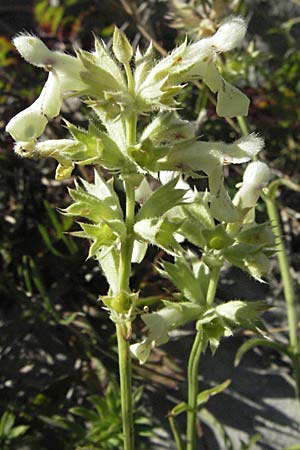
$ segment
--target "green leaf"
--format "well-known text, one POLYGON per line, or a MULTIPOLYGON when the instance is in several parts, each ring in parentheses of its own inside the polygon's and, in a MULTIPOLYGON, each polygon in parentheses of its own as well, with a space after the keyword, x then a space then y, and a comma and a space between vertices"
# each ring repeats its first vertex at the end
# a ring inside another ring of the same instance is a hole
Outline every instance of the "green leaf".
POLYGON ((134 231, 137 235, 138 240, 143 240, 157 246, 163 248, 167 252, 171 254, 176 254, 180 252, 180 247, 174 237, 174 234, 177 230, 179 225, 166 219, 160 218, 154 218, 152 219, 147 219, 139 220, 134 226, 134 231))
POLYGON ((215 225, 214 220, 211 214, 209 209, 207 200, 198 192, 192 203, 182 206, 182 210, 189 216, 195 219, 201 227, 209 229, 214 229, 215 225))
POLYGON ((291 357, 288 347, 284 344, 265 339, 266 338, 251 338, 242 344, 239 348, 236 355, 234 363, 235 366, 239 365, 242 359, 247 352, 253 348, 259 346, 267 347, 272 349, 275 350, 280 353, 288 356, 291 357))
POLYGON ((274 235, 268 223, 263 223, 259 224, 253 223, 255 224, 250 224, 243 227, 236 237, 236 240, 241 243, 253 245, 258 246, 264 245, 265 246, 274 246, 274 235))
POLYGON ((0 422, 0 436, 4 436, 2 437, 8 436, 8 435, 13 427, 13 426, 15 422, 15 415, 7 411, 5 411, 2 416, 0 422))
POLYGON ((202 291, 199 281, 195 276, 193 272, 185 260, 185 258, 177 257, 174 264, 163 262, 162 266, 164 270, 173 283, 177 288, 183 295, 184 297, 192 302, 200 304, 205 305, 205 298, 202 291))
POLYGON ((97 253, 96 257, 106 278, 108 282, 113 295, 117 295, 119 290, 119 258, 120 256, 118 251, 113 247, 110 249, 104 249, 106 248, 101 249, 99 253, 97 253))
POLYGON ((98 414, 95 412, 89 409, 82 407, 73 407, 69 409, 69 412, 73 414, 81 417, 85 419, 90 422, 97 421, 99 418, 98 414))
POLYGON ((214 387, 203 391, 197 395, 197 405, 199 406, 203 404, 207 403, 210 397, 218 394, 225 390, 230 385, 231 381, 229 378, 222 383, 214 387))
POLYGON ((176 189, 175 187, 178 181, 178 177, 177 177, 159 188, 151 194, 139 211, 136 217, 136 222, 145 219, 162 217, 164 214, 172 208, 182 203, 184 194, 187 192, 182 189, 176 189))
MULTIPOLYGON (((212 388, 204 390, 197 395, 197 406, 199 406, 207 403, 211 396, 217 395, 217 394, 222 392, 223 391, 230 385, 231 381, 230 378, 222 383, 212 388)), ((175 406, 171 411, 171 415, 175 416, 180 414, 186 411, 188 411, 189 408, 187 403, 183 402, 181 402, 181 403, 175 406)))
POLYGON ((269 308, 265 303, 261 301, 257 301, 249 302, 237 300, 232 300, 217 306, 216 306, 215 310, 217 315, 230 324, 237 326, 249 327, 252 328, 258 326, 264 328, 262 323, 258 315, 269 308))
POLYGON ((9 439, 15 439, 26 433, 26 432, 29 428, 29 426, 24 425, 20 425, 15 427, 9 432, 9 439))
POLYGON ((96 38, 95 39, 95 53, 94 53, 96 64, 105 67, 109 73, 111 73, 121 86, 126 87, 125 79, 119 66, 116 62, 110 55, 105 44, 96 38))

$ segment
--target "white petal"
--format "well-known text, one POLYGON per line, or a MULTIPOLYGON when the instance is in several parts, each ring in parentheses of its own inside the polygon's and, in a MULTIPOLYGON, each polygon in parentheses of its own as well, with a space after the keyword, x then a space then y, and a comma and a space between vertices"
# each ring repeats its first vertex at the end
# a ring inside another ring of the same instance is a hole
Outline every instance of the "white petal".
POLYGON ((271 172, 266 164, 258 161, 249 164, 244 173, 243 182, 241 187, 235 196, 233 202, 236 205, 238 205, 243 208, 253 208, 256 204, 259 197, 262 189, 269 181, 271 172))
POLYGON ((61 88, 60 84, 59 79, 55 71, 49 73, 48 79, 42 91, 40 96, 37 100, 32 106, 36 109, 40 109, 41 111, 48 119, 56 117, 59 113, 61 108, 62 102, 62 97, 61 88))
POLYGON ((222 79, 222 87, 218 91, 216 113, 221 117, 228 117, 230 118, 240 116, 247 116, 250 102, 249 98, 238 89, 229 83, 222 79))
POLYGON ((6 127, 6 131, 10 133, 13 138, 17 141, 31 141, 39 137, 43 133, 45 128, 47 124, 47 118, 41 114, 41 112, 36 110, 30 106, 30 107, 22 111, 12 118, 9 122, 6 127))
POLYGON ((62 101, 60 86, 57 76, 54 73, 50 72, 46 83, 38 99, 29 107, 19 113, 14 117, 10 121, 7 125, 6 129, 16 141, 31 141, 41 136, 45 129, 49 118, 56 117, 59 113, 62 101))
POLYGON ((270 170, 268 166, 264 163, 259 161, 256 161, 249 164, 244 173, 243 180, 243 184, 254 183, 261 188, 267 184, 270 178, 270 170))
POLYGON ((225 52, 231 50, 236 47, 241 43, 244 38, 246 33, 247 27, 245 20, 241 17, 233 17, 233 18, 224 23, 212 37, 211 42, 216 48, 218 52, 225 52))
POLYGON ((22 34, 17 36, 13 39, 13 43, 23 58, 28 62, 34 65, 39 67, 43 67, 49 65, 52 63, 51 59, 52 53, 40 39, 34 36, 29 35, 25 34, 22 34))

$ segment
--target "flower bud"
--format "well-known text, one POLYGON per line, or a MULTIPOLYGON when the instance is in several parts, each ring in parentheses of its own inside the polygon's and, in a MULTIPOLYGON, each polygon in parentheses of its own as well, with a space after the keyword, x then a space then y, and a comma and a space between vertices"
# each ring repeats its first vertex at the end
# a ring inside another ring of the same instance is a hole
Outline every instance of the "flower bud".
POLYGON ((210 39, 211 44, 216 48, 217 52, 224 52, 229 51, 238 46, 244 38, 246 33, 247 27, 245 20, 241 17, 233 17, 224 23, 218 30, 210 39))
POLYGON ((262 162, 257 161, 249 164, 244 173, 242 186, 235 196, 233 203, 244 208, 251 208, 255 206, 260 194, 262 189, 268 182, 270 178, 270 170, 266 164, 262 162))
POLYGON ((124 33, 116 27, 115 28, 113 36, 113 52, 120 63, 125 64, 129 63, 132 58, 133 55, 133 51, 132 47, 124 33))

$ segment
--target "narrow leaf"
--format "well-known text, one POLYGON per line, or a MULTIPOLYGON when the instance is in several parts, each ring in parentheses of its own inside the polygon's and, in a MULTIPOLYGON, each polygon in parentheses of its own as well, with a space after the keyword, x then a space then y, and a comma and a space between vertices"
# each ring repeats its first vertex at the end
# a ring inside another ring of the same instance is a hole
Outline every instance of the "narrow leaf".
POLYGON ((241 360, 246 353, 251 349, 258 346, 262 346, 270 348, 275 350, 290 357, 290 354, 288 349, 287 346, 281 343, 272 341, 262 338, 253 338, 248 340, 240 346, 237 352, 234 363, 235 366, 238 366, 241 360))

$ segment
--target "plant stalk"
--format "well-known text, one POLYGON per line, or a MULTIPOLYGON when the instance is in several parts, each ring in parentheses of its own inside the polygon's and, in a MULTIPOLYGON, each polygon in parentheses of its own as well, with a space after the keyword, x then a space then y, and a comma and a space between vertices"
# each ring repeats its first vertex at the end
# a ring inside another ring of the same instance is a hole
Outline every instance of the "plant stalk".
POLYGON ((132 392, 131 359, 129 344, 127 337, 128 333, 127 327, 122 324, 116 324, 118 347, 119 366, 121 399, 122 417, 123 433, 124 445, 123 450, 134 450, 134 440, 133 417, 132 392))
MULTIPOLYGON (((122 419, 124 445, 122 450, 134 450, 134 429, 133 410, 132 387, 132 367, 129 343, 131 332, 131 319, 129 318, 116 324, 118 347, 120 384, 121 397, 122 419)), ((120 274, 119 287, 120 293, 130 293, 130 281, 131 263, 134 240, 133 230, 135 215, 135 187, 129 178, 124 178, 124 182, 126 198, 126 216, 125 220, 126 226, 126 236, 124 240, 121 244, 120 259, 120 274)), ((127 141, 128 148, 136 143, 136 137, 137 115, 133 113, 126 119, 127 141)), ((125 65, 128 84, 128 90, 130 94, 134 95, 134 82, 131 69, 129 63, 125 65)))
POLYGON ((291 275, 289 267, 289 263, 285 246, 282 238, 282 234, 279 215, 276 205, 275 196, 271 196, 265 195, 264 200, 266 205, 269 218, 275 238, 275 240, 280 271, 283 285, 284 295, 286 303, 289 333, 290 349, 291 356, 295 381, 295 393, 300 407, 300 344, 298 336, 298 317, 295 294, 291 275))
MULTIPOLYGON (((204 350, 205 344, 203 337, 203 331, 201 326, 197 331, 190 355, 188 366, 188 401, 187 424, 187 430, 186 434, 187 440, 187 450, 196 450, 196 422, 197 406, 198 384, 198 378, 200 357, 203 350, 204 350)), ((211 270, 206 302, 208 306, 211 306, 215 298, 216 291, 220 272, 220 268, 215 268, 211 270)))
POLYGON ((203 334, 202 330, 197 331, 192 348, 189 360, 188 367, 188 401, 187 424, 187 432, 186 430, 187 445, 186 450, 196 450, 196 420, 197 406, 198 384, 198 376, 200 357, 202 350, 203 338, 203 334))
POLYGON ((171 415, 170 415, 168 419, 169 419, 170 428, 171 428, 174 438, 177 450, 184 450, 183 443, 178 429, 176 424, 175 417, 171 415))

